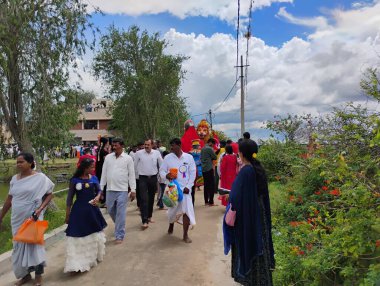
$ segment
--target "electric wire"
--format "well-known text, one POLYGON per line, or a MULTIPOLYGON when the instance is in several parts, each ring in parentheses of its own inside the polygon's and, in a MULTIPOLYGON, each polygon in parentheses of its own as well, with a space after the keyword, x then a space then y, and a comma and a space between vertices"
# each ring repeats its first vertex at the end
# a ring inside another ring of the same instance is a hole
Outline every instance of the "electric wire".
POLYGON ((236 80, 238 79, 238 75, 239 57, 239 44, 240 22, 240 0, 238 0, 238 10, 237 23, 236 40, 236 47, 237 45, 236 51, 237 55, 236 56, 236 80))
POLYGON ((218 105, 213 111, 215 113, 226 101, 235 87, 238 81, 239 81, 239 77, 235 82, 227 95, 224 99, 223 102, 218 105))

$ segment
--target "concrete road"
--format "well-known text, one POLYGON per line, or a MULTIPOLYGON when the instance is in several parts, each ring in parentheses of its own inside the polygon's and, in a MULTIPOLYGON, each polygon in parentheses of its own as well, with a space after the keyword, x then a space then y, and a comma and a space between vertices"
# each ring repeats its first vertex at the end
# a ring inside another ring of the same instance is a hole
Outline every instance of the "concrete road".
MULTIPOLYGON (((47 249, 47 261, 48 265, 45 270, 44 279, 44 285, 50 286, 59 285, 82 286, 91 285, 123 286, 144 285, 150 286, 157 285, 169 286, 174 285, 216 285, 220 286, 235 285, 230 276, 230 256, 224 256, 221 223, 224 208, 220 206, 210 207, 203 205, 203 191, 196 193, 196 203, 195 210, 197 225, 188 233, 194 242, 187 244, 182 241, 182 226, 176 223, 173 236, 167 234, 168 223, 165 211, 154 209, 153 218, 156 222, 151 224, 145 231, 140 230, 141 220, 134 201, 128 205, 126 237, 122 245, 115 245, 113 235, 114 225, 107 214, 106 219, 109 225, 106 229, 107 239, 106 255, 103 261, 88 272, 77 274, 64 274, 63 270, 65 259, 65 243, 64 239, 57 242, 47 249)), ((0 285, 13 285, 15 278, 11 271, 0 277, 0 285)), ((25 285, 33 285, 32 281, 25 285)))

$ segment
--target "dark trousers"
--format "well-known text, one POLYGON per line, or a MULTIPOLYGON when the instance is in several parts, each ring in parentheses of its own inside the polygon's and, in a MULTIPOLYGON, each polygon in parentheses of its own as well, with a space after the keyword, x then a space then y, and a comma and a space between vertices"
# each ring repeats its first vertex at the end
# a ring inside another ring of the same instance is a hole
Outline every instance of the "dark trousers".
POLYGON ((215 181, 214 171, 212 168, 211 170, 204 172, 202 172, 204 179, 204 196, 205 204, 214 204, 215 183, 215 181))
POLYGON ((163 207, 164 209, 164 205, 162 200, 163 196, 166 186, 166 185, 167 184, 163 183, 158 184, 160 185, 160 190, 159 190, 160 192, 158 198, 157 206, 162 209, 163 207))
POLYGON ((148 219, 152 218, 153 208, 155 196, 155 194, 157 190, 157 176, 146 176, 140 175, 139 178, 139 182, 140 200, 141 198, 140 206, 142 222, 143 224, 149 222, 148 219))
POLYGON ((141 200, 140 194, 139 179, 136 179, 136 197, 137 207, 140 208, 141 200))

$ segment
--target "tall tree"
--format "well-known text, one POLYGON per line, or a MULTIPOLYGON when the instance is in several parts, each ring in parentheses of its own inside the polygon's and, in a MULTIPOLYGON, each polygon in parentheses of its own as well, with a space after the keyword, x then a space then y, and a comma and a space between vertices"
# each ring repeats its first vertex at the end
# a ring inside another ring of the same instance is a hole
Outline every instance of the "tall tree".
POLYGON ((178 95, 184 75, 182 64, 187 58, 183 56, 176 56, 165 54, 165 49, 168 43, 160 38, 158 33, 149 35, 147 31, 142 31, 136 26, 132 26, 126 31, 117 29, 111 25, 107 34, 102 37, 100 43, 100 49, 95 56, 93 64, 94 75, 105 81, 109 88, 109 92, 115 101, 114 106, 112 127, 121 131, 126 139, 133 142, 146 138, 159 138, 164 141, 173 136, 179 136, 183 132, 182 125, 188 115, 186 111, 185 100, 178 95))
POLYGON ((70 112, 73 108, 74 101, 66 97, 68 88, 69 70, 75 69, 77 58, 84 54, 86 46, 93 46, 93 43, 88 43, 85 36, 86 29, 94 31, 93 26, 89 21, 89 16, 86 11, 86 5, 79 0, 56 0, 52 1, 30 0, 6 0, 0 2, 0 101, 1 111, 12 135, 22 150, 32 151, 31 137, 35 138, 34 142, 45 141, 55 133, 59 133, 53 127, 62 126, 67 127, 75 114, 70 112))

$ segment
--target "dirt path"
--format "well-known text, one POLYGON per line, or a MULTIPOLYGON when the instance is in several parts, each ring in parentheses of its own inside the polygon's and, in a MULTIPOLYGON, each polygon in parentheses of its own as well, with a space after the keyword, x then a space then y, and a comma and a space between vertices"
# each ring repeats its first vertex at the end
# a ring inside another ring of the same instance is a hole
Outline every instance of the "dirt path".
MULTIPOLYGON (((216 285, 220 286, 235 285, 230 276, 230 256, 223 256, 223 245, 221 223, 223 207, 209 207, 203 206, 203 192, 197 192, 195 209, 197 225, 190 233, 193 243, 187 244, 182 241, 182 226, 176 223, 173 236, 167 235, 167 229, 168 225, 165 211, 154 210, 153 218, 155 222, 145 231, 140 231, 140 218, 134 202, 128 205, 126 238, 121 245, 114 245, 112 234, 114 226, 107 215, 107 221, 109 225, 106 230, 107 240, 106 256, 103 262, 88 272, 79 274, 64 274, 63 269, 65 257, 65 244, 63 240, 58 242, 48 249, 48 264, 44 278, 44 285, 50 286, 66 284, 72 286, 99 285, 129 285, 163 285, 167 286, 176 285, 216 285)), ((0 285, 12 285, 15 280, 13 273, 8 273, 0 277, 0 285)))

